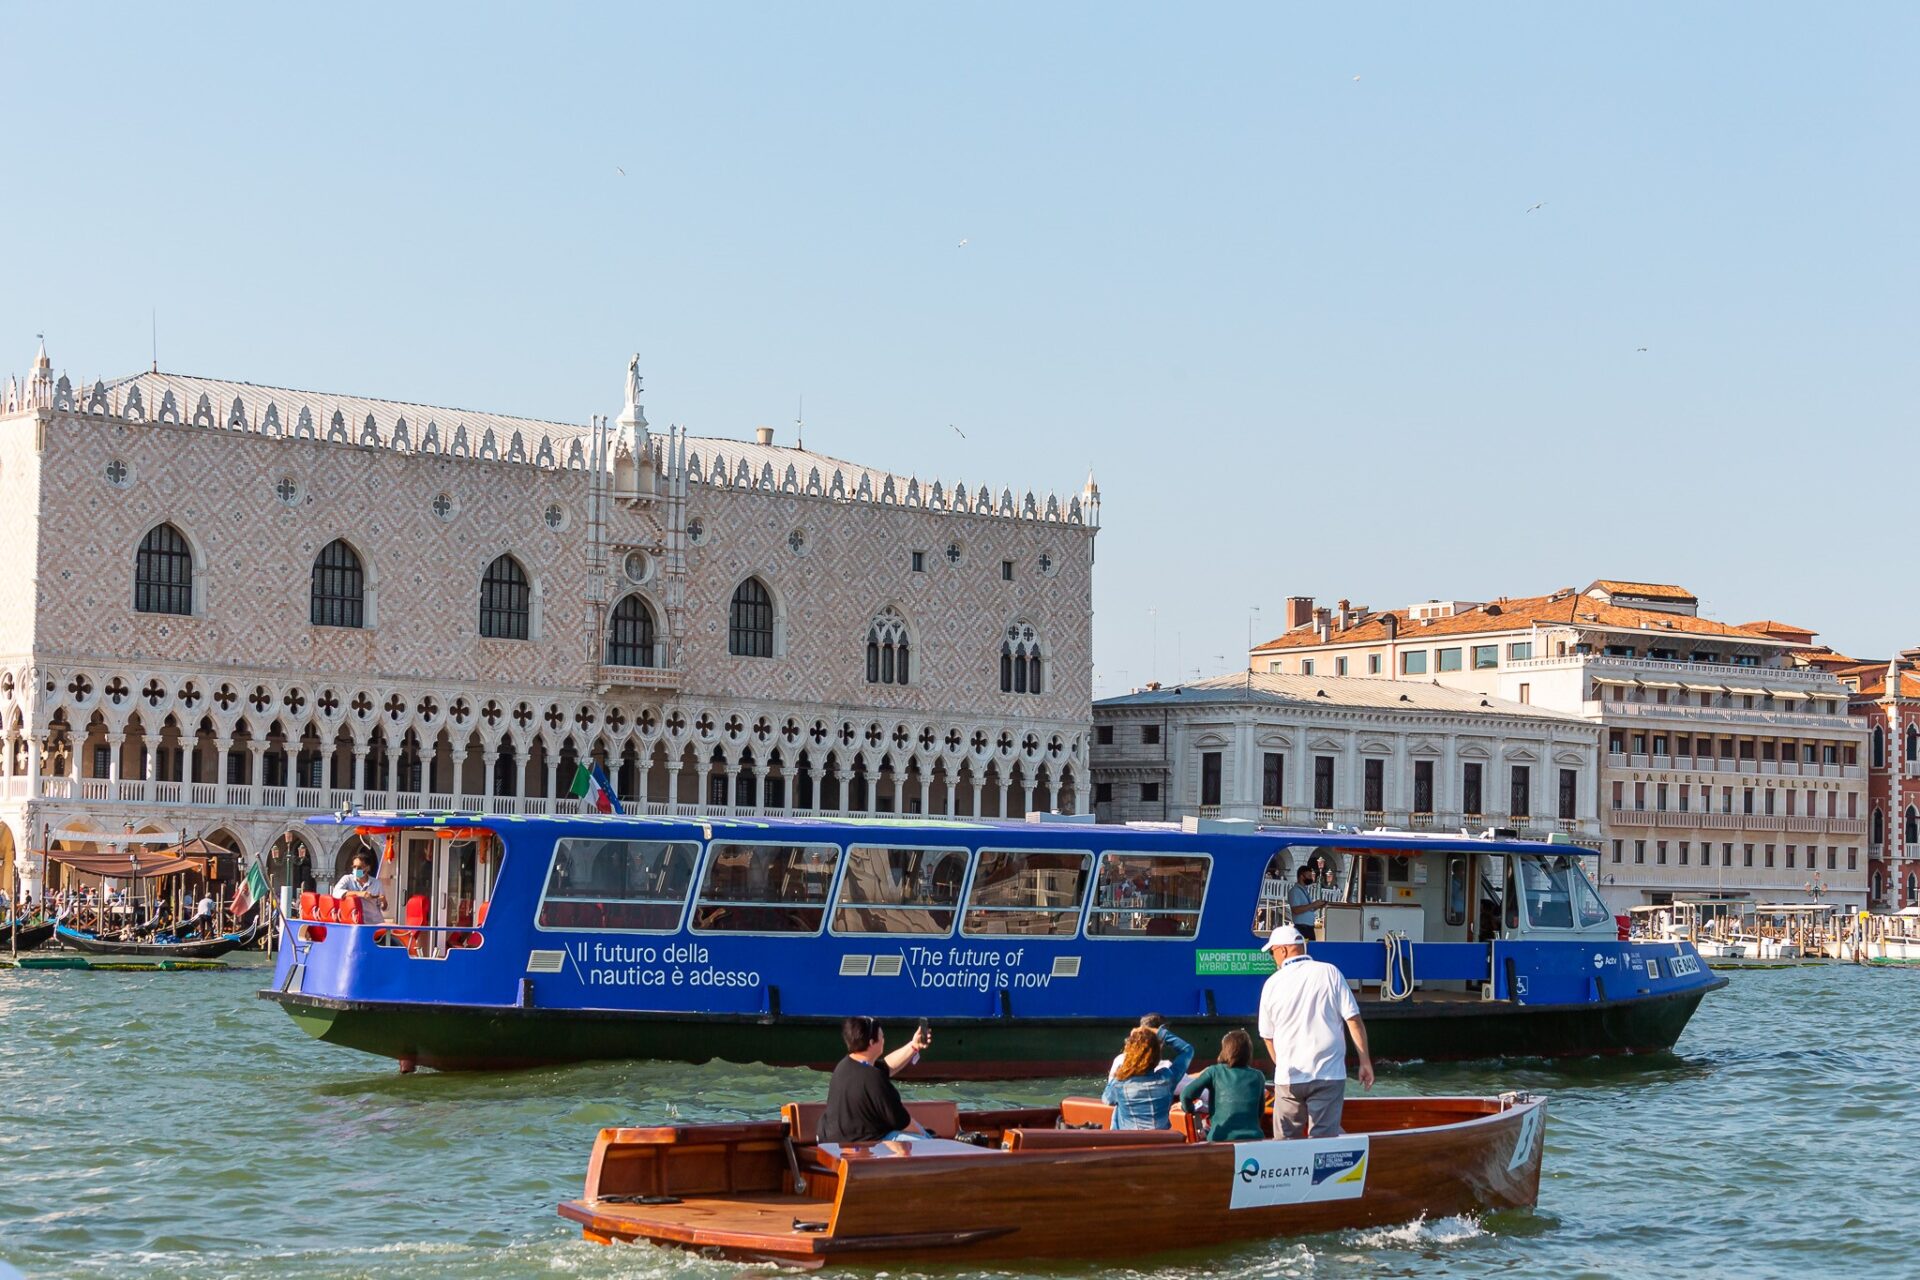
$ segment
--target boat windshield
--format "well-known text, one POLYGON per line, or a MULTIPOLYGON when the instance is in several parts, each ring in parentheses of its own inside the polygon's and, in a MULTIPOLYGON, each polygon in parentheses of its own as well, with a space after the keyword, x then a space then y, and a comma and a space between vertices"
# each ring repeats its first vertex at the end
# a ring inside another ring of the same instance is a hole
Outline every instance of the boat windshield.
POLYGON ((1563 855, 1548 856, 1528 854, 1517 858, 1519 885, 1526 904, 1529 927, 1541 929, 1574 929, 1606 923, 1611 917, 1574 857, 1563 855))

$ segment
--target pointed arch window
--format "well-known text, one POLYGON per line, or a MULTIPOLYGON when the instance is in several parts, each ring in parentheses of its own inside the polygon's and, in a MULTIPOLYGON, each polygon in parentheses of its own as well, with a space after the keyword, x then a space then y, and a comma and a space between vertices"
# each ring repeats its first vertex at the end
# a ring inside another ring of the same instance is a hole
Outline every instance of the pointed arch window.
POLYGON ((891 608, 887 608, 872 620, 866 642, 866 671, 868 684, 909 684, 910 652, 908 633, 904 619, 891 608))
POLYGON ((1885 732, 1883 726, 1875 725, 1871 737, 1871 768, 1884 768, 1886 763, 1886 743, 1885 732))
POLYGON ((656 630, 653 614, 643 599, 635 593, 621 598, 612 613, 606 643, 606 664, 611 666, 650 667, 655 666, 656 630))
POLYGON ((360 556, 343 540, 337 539, 324 546, 314 562, 311 581, 310 618, 313 625, 353 628, 365 627, 365 575, 360 556))
MULTIPOLYGON (((1904 838, 1909 850, 1920 843, 1920 811, 1916 811, 1915 807, 1910 806, 1906 809, 1904 824, 1904 838)), ((1910 852, 1905 856, 1912 856, 1910 852)))
POLYGON ((1873 845, 1878 846, 1884 844, 1884 821, 1882 812, 1877 806, 1871 813, 1871 832, 1870 841, 1873 845))
POLYGON ((479 606, 480 633, 483 637, 522 640, 530 638, 530 581, 522 565, 511 554, 502 554, 490 563, 484 574, 479 606))
POLYGON ((1910 725, 1906 728, 1905 738, 1905 755, 1910 770, 1916 757, 1920 757, 1920 726, 1910 725))
POLYGON ((148 613, 191 615, 193 570, 191 549, 181 532, 168 522, 150 529, 139 545, 136 557, 136 611, 148 613))
POLYGON ((1015 623, 1007 628, 1001 651, 1000 690, 1008 693, 1041 694, 1043 686, 1043 665, 1042 648, 1034 628, 1028 623, 1015 623))
POLYGON ((758 578, 750 577, 741 583, 734 592, 729 607, 729 653, 735 656, 774 657, 774 610, 772 598, 766 586, 758 578))

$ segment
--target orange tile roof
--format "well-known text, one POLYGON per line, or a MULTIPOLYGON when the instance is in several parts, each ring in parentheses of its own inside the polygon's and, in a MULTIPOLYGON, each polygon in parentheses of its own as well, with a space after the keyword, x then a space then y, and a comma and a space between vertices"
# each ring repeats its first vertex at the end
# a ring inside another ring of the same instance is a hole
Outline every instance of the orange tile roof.
POLYGON ((1597 580, 1588 589, 1600 589, 1612 594, 1628 594, 1648 599, 1660 599, 1681 602, 1697 603, 1697 597, 1683 587, 1671 584, 1658 584, 1619 580, 1597 580))
MULTIPOLYGON (((1728 637, 1741 640, 1780 643, 1776 638, 1738 626, 1660 610, 1610 604, 1590 596, 1569 592, 1554 595, 1498 600, 1423 624, 1411 620, 1406 609, 1391 611, 1398 620, 1398 641, 1412 643, 1439 636, 1458 636, 1526 629, 1533 625, 1598 626, 1646 632, 1728 637)), ((1385 643, 1384 611, 1342 629, 1332 629, 1329 644, 1385 643)), ((1259 645, 1254 653, 1321 646, 1318 630, 1309 622, 1259 645)))

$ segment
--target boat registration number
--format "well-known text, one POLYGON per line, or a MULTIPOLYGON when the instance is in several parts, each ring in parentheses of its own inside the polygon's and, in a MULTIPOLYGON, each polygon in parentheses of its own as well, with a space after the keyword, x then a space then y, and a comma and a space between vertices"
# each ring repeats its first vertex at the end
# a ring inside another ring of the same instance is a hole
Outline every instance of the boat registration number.
POLYGON ((1230 1210, 1354 1199, 1364 1195, 1369 1151, 1368 1135, 1333 1138, 1235 1143, 1230 1198, 1230 1210))
POLYGON ((1700 970, 1700 963, 1696 957, 1689 955, 1677 955, 1668 960, 1667 968, 1670 976, 1677 976, 1697 975, 1700 970))

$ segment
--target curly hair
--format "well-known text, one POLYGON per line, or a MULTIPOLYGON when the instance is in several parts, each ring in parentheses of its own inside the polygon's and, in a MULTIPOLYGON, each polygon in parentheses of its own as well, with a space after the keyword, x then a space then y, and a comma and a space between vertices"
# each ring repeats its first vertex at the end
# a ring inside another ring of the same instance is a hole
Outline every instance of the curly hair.
POLYGON ((1159 1062, 1162 1048, 1159 1034, 1155 1030, 1144 1027, 1136 1027, 1130 1031, 1121 1055, 1121 1062, 1114 1068, 1113 1075, 1114 1080, 1124 1080, 1145 1074, 1153 1070, 1159 1062))

